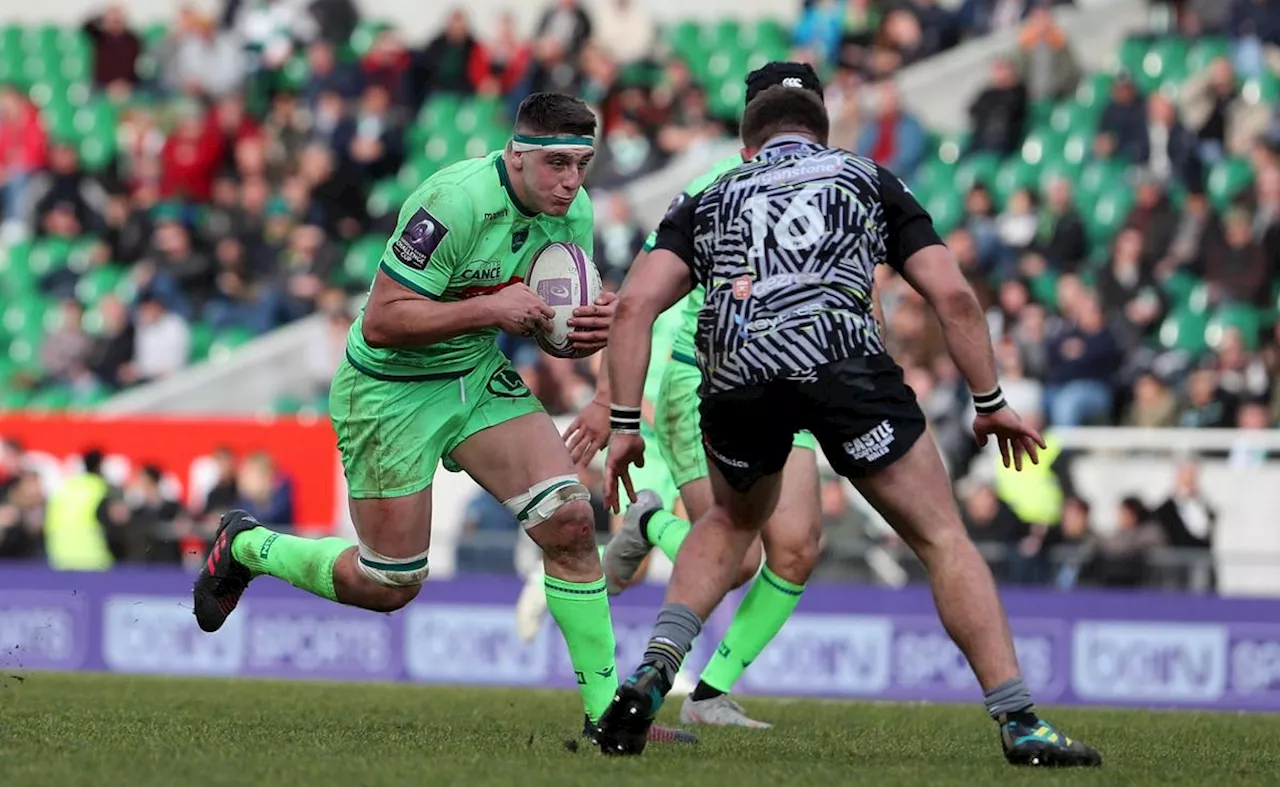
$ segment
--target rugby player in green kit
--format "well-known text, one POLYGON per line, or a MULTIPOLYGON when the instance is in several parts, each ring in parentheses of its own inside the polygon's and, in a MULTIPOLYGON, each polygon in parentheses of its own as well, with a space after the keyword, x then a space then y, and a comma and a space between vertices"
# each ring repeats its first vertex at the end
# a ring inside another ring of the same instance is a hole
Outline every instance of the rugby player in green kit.
MULTIPOLYGON (((597 118, 582 100, 559 93, 530 95, 518 108, 512 138, 503 150, 445 168, 427 179, 405 203, 371 286, 367 305, 350 330, 346 354, 331 387, 330 412, 345 473, 358 544, 334 537, 313 540, 273 532, 241 510, 226 514, 193 591, 197 621, 206 632, 219 629, 252 579, 265 573, 332 601, 382 612, 397 610, 413 600, 428 574, 432 481, 438 465, 464 471, 508 508, 543 551, 547 604, 564 636, 583 700, 587 736, 616 690, 615 643, 589 499, 554 423, 494 343, 499 331, 528 335, 547 328, 553 312, 523 281, 534 254, 552 241, 572 242, 592 254, 593 209, 581 186, 593 155, 597 118)), ((575 312, 572 339, 579 348, 594 352, 605 346, 616 297, 607 294, 575 312)), ((693 742, 692 733, 656 728, 651 740, 693 742)))

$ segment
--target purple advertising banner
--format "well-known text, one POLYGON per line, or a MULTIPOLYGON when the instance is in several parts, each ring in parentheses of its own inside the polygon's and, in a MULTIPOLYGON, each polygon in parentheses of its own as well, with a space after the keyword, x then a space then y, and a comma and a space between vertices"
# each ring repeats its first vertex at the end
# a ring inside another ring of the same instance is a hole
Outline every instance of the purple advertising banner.
MULTIPOLYGON (((516 635, 513 608, 521 586, 515 577, 467 577, 428 582, 414 604, 394 614, 376 614, 323 601, 271 579, 257 580, 222 630, 210 635, 199 631, 190 610, 190 575, 171 570, 123 570, 99 574, 59 573, 0 564, 0 668, 163 674, 556 687, 575 686, 564 643, 551 623, 528 645, 516 635)), ((1003 594, 1024 675, 1038 702, 1280 712, 1280 602, 1146 593, 1058 592, 1008 589, 1003 594)), ((943 702, 976 702, 981 694, 967 664, 941 628, 927 588, 890 589, 817 583, 807 590, 794 617, 747 671, 735 691, 748 694, 943 702)), ((644 585, 612 600, 620 672, 629 670, 641 655, 664 590, 644 585)), ((738 595, 713 614, 687 665, 699 669, 728 627, 738 595)))

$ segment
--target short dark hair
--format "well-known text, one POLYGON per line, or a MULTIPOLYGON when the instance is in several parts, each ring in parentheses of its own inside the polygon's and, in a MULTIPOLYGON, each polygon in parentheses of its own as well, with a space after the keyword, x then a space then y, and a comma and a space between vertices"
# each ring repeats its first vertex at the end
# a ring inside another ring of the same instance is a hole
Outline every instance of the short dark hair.
POLYGON ((552 92, 532 93, 520 103, 516 114, 515 129, 518 133, 534 135, 550 135, 595 136, 597 127, 596 115, 585 102, 578 98, 565 94, 552 92))
POLYGON ((825 105, 811 92, 802 88, 775 86, 762 91, 747 107, 741 125, 741 135, 744 145, 749 148, 759 148, 774 136, 787 131, 801 132, 811 134, 822 144, 827 144, 830 126, 825 105))
POLYGON ((95 448, 90 448, 83 453, 82 458, 85 471, 90 474, 101 475, 104 458, 103 452, 99 449, 95 448))

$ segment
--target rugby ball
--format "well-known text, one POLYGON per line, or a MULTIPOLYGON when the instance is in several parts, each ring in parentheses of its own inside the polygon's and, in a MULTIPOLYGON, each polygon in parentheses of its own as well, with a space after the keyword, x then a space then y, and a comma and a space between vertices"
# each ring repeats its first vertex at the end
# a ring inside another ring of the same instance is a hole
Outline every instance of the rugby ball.
POLYGON ((540 296, 555 313, 550 331, 534 334, 538 345, 548 354, 563 358, 579 358, 590 354, 572 346, 568 337, 572 330, 568 323, 576 308, 594 304, 602 289, 601 278, 597 268, 581 247, 569 242, 553 242, 538 250, 532 259, 525 283, 540 296))

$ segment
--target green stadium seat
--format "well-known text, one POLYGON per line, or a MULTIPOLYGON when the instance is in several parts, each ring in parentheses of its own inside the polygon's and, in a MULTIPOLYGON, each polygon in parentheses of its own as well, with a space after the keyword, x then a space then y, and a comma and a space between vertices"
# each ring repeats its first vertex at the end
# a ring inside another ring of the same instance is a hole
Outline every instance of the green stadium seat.
POLYGON ((1201 283, 1199 279, 1193 275, 1184 271, 1178 271, 1173 274, 1162 283, 1162 289, 1172 304, 1174 308, 1187 308, 1196 289, 1201 283))
POLYGON ((1086 208, 1084 215, 1086 231, 1091 241, 1098 244, 1108 244, 1119 230, 1133 208, 1134 200, 1133 192, 1128 189, 1119 188, 1107 190, 1097 194, 1092 201, 1092 209, 1086 208))
POLYGON ((207 322, 195 322, 190 326, 191 346, 191 363, 198 363, 203 361, 207 358, 215 337, 213 328, 207 322))
POLYGON ((1273 107, 1280 99, 1280 77, 1268 71, 1264 71, 1260 76, 1246 80, 1241 87, 1241 97, 1250 105, 1264 104, 1273 107))
POLYGON ((1206 325, 1205 340, 1209 347, 1215 350, 1219 348, 1227 331, 1233 329, 1239 332, 1245 348, 1251 352, 1257 349, 1264 320, 1262 311, 1251 305, 1236 303, 1222 305, 1211 315, 1206 325))
POLYGON ((1135 74, 1135 83, 1144 94, 1158 89, 1163 82, 1170 81, 1180 83, 1187 73, 1185 64, 1188 47, 1185 41, 1175 38, 1168 38, 1157 42, 1148 48, 1142 59, 1140 68, 1135 74))
POLYGON ((1096 117, 1101 114, 1108 102, 1112 86, 1115 80, 1114 75, 1102 73, 1094 73, 1081 80, 1076 93, 1075 100, 1077 105, 1083 109, 1093 111, 1096 117))
POLYGON ((395 178, 389 178, 377 182, 371 190, 366 207, 371 217, 377 218, 398 212, 402 204, 413 190, 404 186, 395 178))
POLYGON ((367 235, 357 240, 347 252, 343 262, 343 272, 348 283, 354 286, 367 286, 376 272, 386 246, 386 240, 379 236, 367 235))
POLYGON ((425 102, 417 118, 417 124, 429 129, 437 129, 451 125, 453 117, 457 114, 463 101, 460 97, 450 94, 440 94, 432 97, 425 102))
POLYGON ((1037 185, 1039 170, 1035 164, 1029 163, 1020 156, 1010 156, 1001 166, 995 177, 992 189, 997 206, 1002 209, 1007 203, 1010 197, 1017 191, 1023 189, 1033 188, 1037 185))
POLYGON ((27 404, 28 409, 39 411, 58 412, 68 409, 72 401, 72 393, 70 389, 64 386, 51 386, 36 392, 30 399, 27 404))
POLYGON ((969 191, 975 183, 981 182, 991 188, 1001 164, 999 156, 995 154, 985 152, 972 154, 963 158, 955 169, 955 184, 961 193, 969 191))
POLYGON ((272 407, 272 412, 277 415, 296 415, 306 408, 306 406, 300 397, 289 395, 281 395, 274 400, 272 407))
POLYGON ((118 109, 105 98, 88 103, 77 111, 75 117, 76 130, 81 135, 86 135, 104 130, 114 130, 118 123, 118 109))
POLYGON ((401 187, 410 191, 418 186, 438 168, 443 158, 435 159, 420 157, 405 162, 397 174, 396 178, 401 187))
POLYGON ((250 341, 254 338, 254 332, 246 328, 235 327, 226 329, 215 336, 209 347, 207 359, 211 362, 219 362, 225 360, 234 350, 250 341))
POLYGON ((393 26, 384 21, 366 20, 359 23, 351 36, 349 43, 351 49, 357 58, 363 57, 371 47, 378 34, 384 30, 393 26))
POLYGON ((14 386, 4 385, 0 387, 0 410, 9 411, 17 411, 26 409, 27 405, 31 397, 29 390, 14 386))
POLYGON ((1124 162, 1114 159, 1092 160, 1078 170, 1075 183, 1078 203, 1085 204, 1094 201, 1098 196, 1106 192, 1125 189, 1127 166, 1124 162))
POLYGON ((84 273, 76 283, 75 294, 77 299, 87 307, 93 307, 105 296, 115 291, 129 273, 123 268, 112 263, 94 267, 84 273))
POLYGON ((939 141, 936 153, 937 159, 949 165, 956 165, 967 150, 972 133, 967 131, 959 134, 947 135, 939 141))
POLYGON ((702 33, 701 28, 696 22, 685 21, 677 24, 671 29, 668 38, 669 43, 673 51, 683 59, 690 60, 700 51, 701 46, 700 42, 702 33))
POLYGON ((99 173, 106 169, 113 161, 116 155, 116 137, 114 128, 97 130, 81 139, 78 148, 81 166, 87 171, 93 173, 99 173))
POLYGON ((51 272, 68 266, 75 245, 72 241, 65 238, 46 238, 33 243, 28 258, 28 265, 33 275, 37 278, 41 277, 51 272))
POLYGON ((1230 57, 1232 46, 1230 39, 1223 37, 1206 37, 1198 40, 1188 48, 1185 64, 1188 74, 1196 74, 1205 70, 1214 59, 1221 57, 1230 57))
POLYGON ((954 190, 940 190, 929 196, 923 205, 930 214, 937 230, 940 234, 945 235, 957 227, 964 214, 963 198, 960 193, 954 190))
POLYGON ((33 274, 29 262, 29 257, 32 244, 29 240, 6 245, 0 244, 0 292, 12 297, 34 292, 36 287, 36 278, 33 274))
POLYGON ((1130 37, 1123 41, 1117 54, 1118 68, 1130 72, 1136 76, 1142 72, 1144 59, 1151 48, 1152 42, 1146 38, 1136 37, 1130 37))
POLYGON ((1246 159, 1224 159, 1213 166, 1207 180, 1207 191, 1211 204, 1220 212, 1230 205, 1233 199, 1253 182, 1253 171, 1251 163, 1246 159))
POLYGON ((1170 350, 1180 350, 1197 356, 1207 349, 1205 336, 1208 320, 1206 314, 1185 310, 1173 310, 1163 321, 1158 333, 1158 341, 1163 348, 1170 350))

